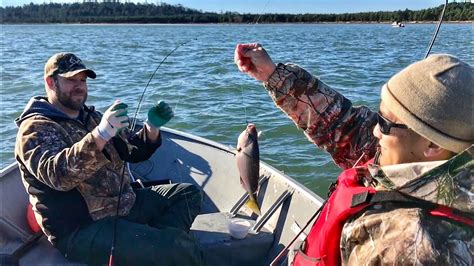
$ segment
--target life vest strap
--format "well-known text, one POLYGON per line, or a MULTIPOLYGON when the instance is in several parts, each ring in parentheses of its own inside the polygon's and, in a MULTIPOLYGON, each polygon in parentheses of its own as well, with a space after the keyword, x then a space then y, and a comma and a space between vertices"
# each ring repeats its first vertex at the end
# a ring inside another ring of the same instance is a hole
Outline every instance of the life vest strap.
POLYGON ((381 203, 392 202, 404 205, 407 207, 417 207, 428 211, 431 215, 449 218, 452 220, 457 221, 470 226, 474 226, 474 222, 473 215, 468 213, 464 212, 442 205, 417 198, 394 190, 395 191, 378 191, 374 194, 367 191, 352 195, 352 201, 351 208, 358 206, 362 204, 367 204, 371 205, 381 203))
POLYGON ((424 209, 432 209, 438 207, 439 205, 434 203, 416 198, 402 193, 398 191, 378 191, 375 193, 369 193, 368 191, 364 191, 364 192, 353 195, 351 207, 355 207, 362 204, 367 203, 373 204, 389 202, 405 203, 409 204, 413 204, 424 209))

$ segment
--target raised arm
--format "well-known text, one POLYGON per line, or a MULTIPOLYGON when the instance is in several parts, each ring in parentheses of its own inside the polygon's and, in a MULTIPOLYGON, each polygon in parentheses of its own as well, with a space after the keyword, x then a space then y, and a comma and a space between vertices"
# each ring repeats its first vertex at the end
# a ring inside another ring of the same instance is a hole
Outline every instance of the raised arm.
POLYGON ((344 169, 352 167, 361 157, 359 164, 365 162, 374 157, 377 143, 372 131, 376 123, 376 114, 372 112, 365 106, 353 107, 351 102, 346 98, 297 65, 291 64, 274 64, 265 50, 259 44, 239 44, 236 48, 234 59, 239 69, 263 83, 278 108, 288 115, 298 128, 304 130, 306 135, 314 144, 330 153, 336 164, 344 169))

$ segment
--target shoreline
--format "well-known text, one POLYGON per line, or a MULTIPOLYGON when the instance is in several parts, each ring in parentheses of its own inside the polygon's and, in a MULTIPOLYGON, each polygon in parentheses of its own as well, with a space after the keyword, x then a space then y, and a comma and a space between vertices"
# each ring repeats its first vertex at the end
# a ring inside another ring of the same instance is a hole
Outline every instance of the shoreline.
MULTIPOLYGON (((107 23, 91 23, 71 22, 49 23, 26 22, 14 23, 5 22, 1 22, 0 25, 171 25, 169 26, 176 25, 251 25, 255 26, 262 25, 300 25, 323 24, 384 24, 390 25, 394 22, 383 21, 383 22, 374 21, 370 22, 362 21, 348 21, 346 22, 322 22, 290 23, 257 23, 259 24, 251 23, 137 23, 129 22, 107 23)), ((410 21, 408 22, 400 21, 406 25, 423 24, 436 24, 440 21, 410 21)), ((474 21, 443 21, 443 24, 474 24, 474 21)))

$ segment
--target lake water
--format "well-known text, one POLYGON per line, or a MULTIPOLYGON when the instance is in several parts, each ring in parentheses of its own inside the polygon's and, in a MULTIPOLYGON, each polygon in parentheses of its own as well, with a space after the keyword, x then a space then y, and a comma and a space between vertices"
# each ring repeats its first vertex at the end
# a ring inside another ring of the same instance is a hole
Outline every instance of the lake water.
MULTIPOLYGON (((340 171, 325 152, 318 150, 274 105, 267 93, 259 83, 238 71, 233 62, 233 53, 235 45, 240 42, 260 42, 266 47, 275 62, 291 62, 299 64, 351 99, 355 105, 367 105, 374 109, 378 107, 380 88, 388 78, 410 63, 423 58, 436 24, 408 25, 404 28, 393 28, 386 24, 336 24, 286 25, 1 25, 1 51, 0 66, 1 72, 0 169, 14 162, 13 151, 17 129, 13 122, 32 95, 44 95, 43 74, 44 63, 52 54, 62 51, 70 51, 82 58, 88 67, 96 71, 98 79, 89 81, 89 102, 103 112, 116 98, 128 103, 132 111, 136 108, 140 95, 150 76, 164 56, 182 42, 190 42, 181 47, 166 60, 151 83, 138 118, 145 119, 146 110, 159 100, 164 100, 176 107, 175 117, 167 126, 236 147, 236 138, 245 127, 246 120, 256 123, 258 129, 265 133, 260 141, 261 159, 291 176, 317 193, 324 195, 328 185, 340 171)), ((451 53, 472 64, 474 60, 473 24, 443 24, 438 38, 432 51, 436 53, 451 53)))

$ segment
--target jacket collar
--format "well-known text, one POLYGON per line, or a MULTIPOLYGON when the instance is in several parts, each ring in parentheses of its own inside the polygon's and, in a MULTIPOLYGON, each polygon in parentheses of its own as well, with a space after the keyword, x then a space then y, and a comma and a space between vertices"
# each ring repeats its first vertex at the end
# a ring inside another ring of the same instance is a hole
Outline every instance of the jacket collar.
POLYGON ((403 193, 432 202, 452 207, 470 213, 474 213, 474 174, 474 145, 449 160, 445 161, 426 162, 402 164, 381 167, 375 164, 368 164, 371 179, 375 179, 378 184, 377 188, 392 190, 397 190, 403 193))

